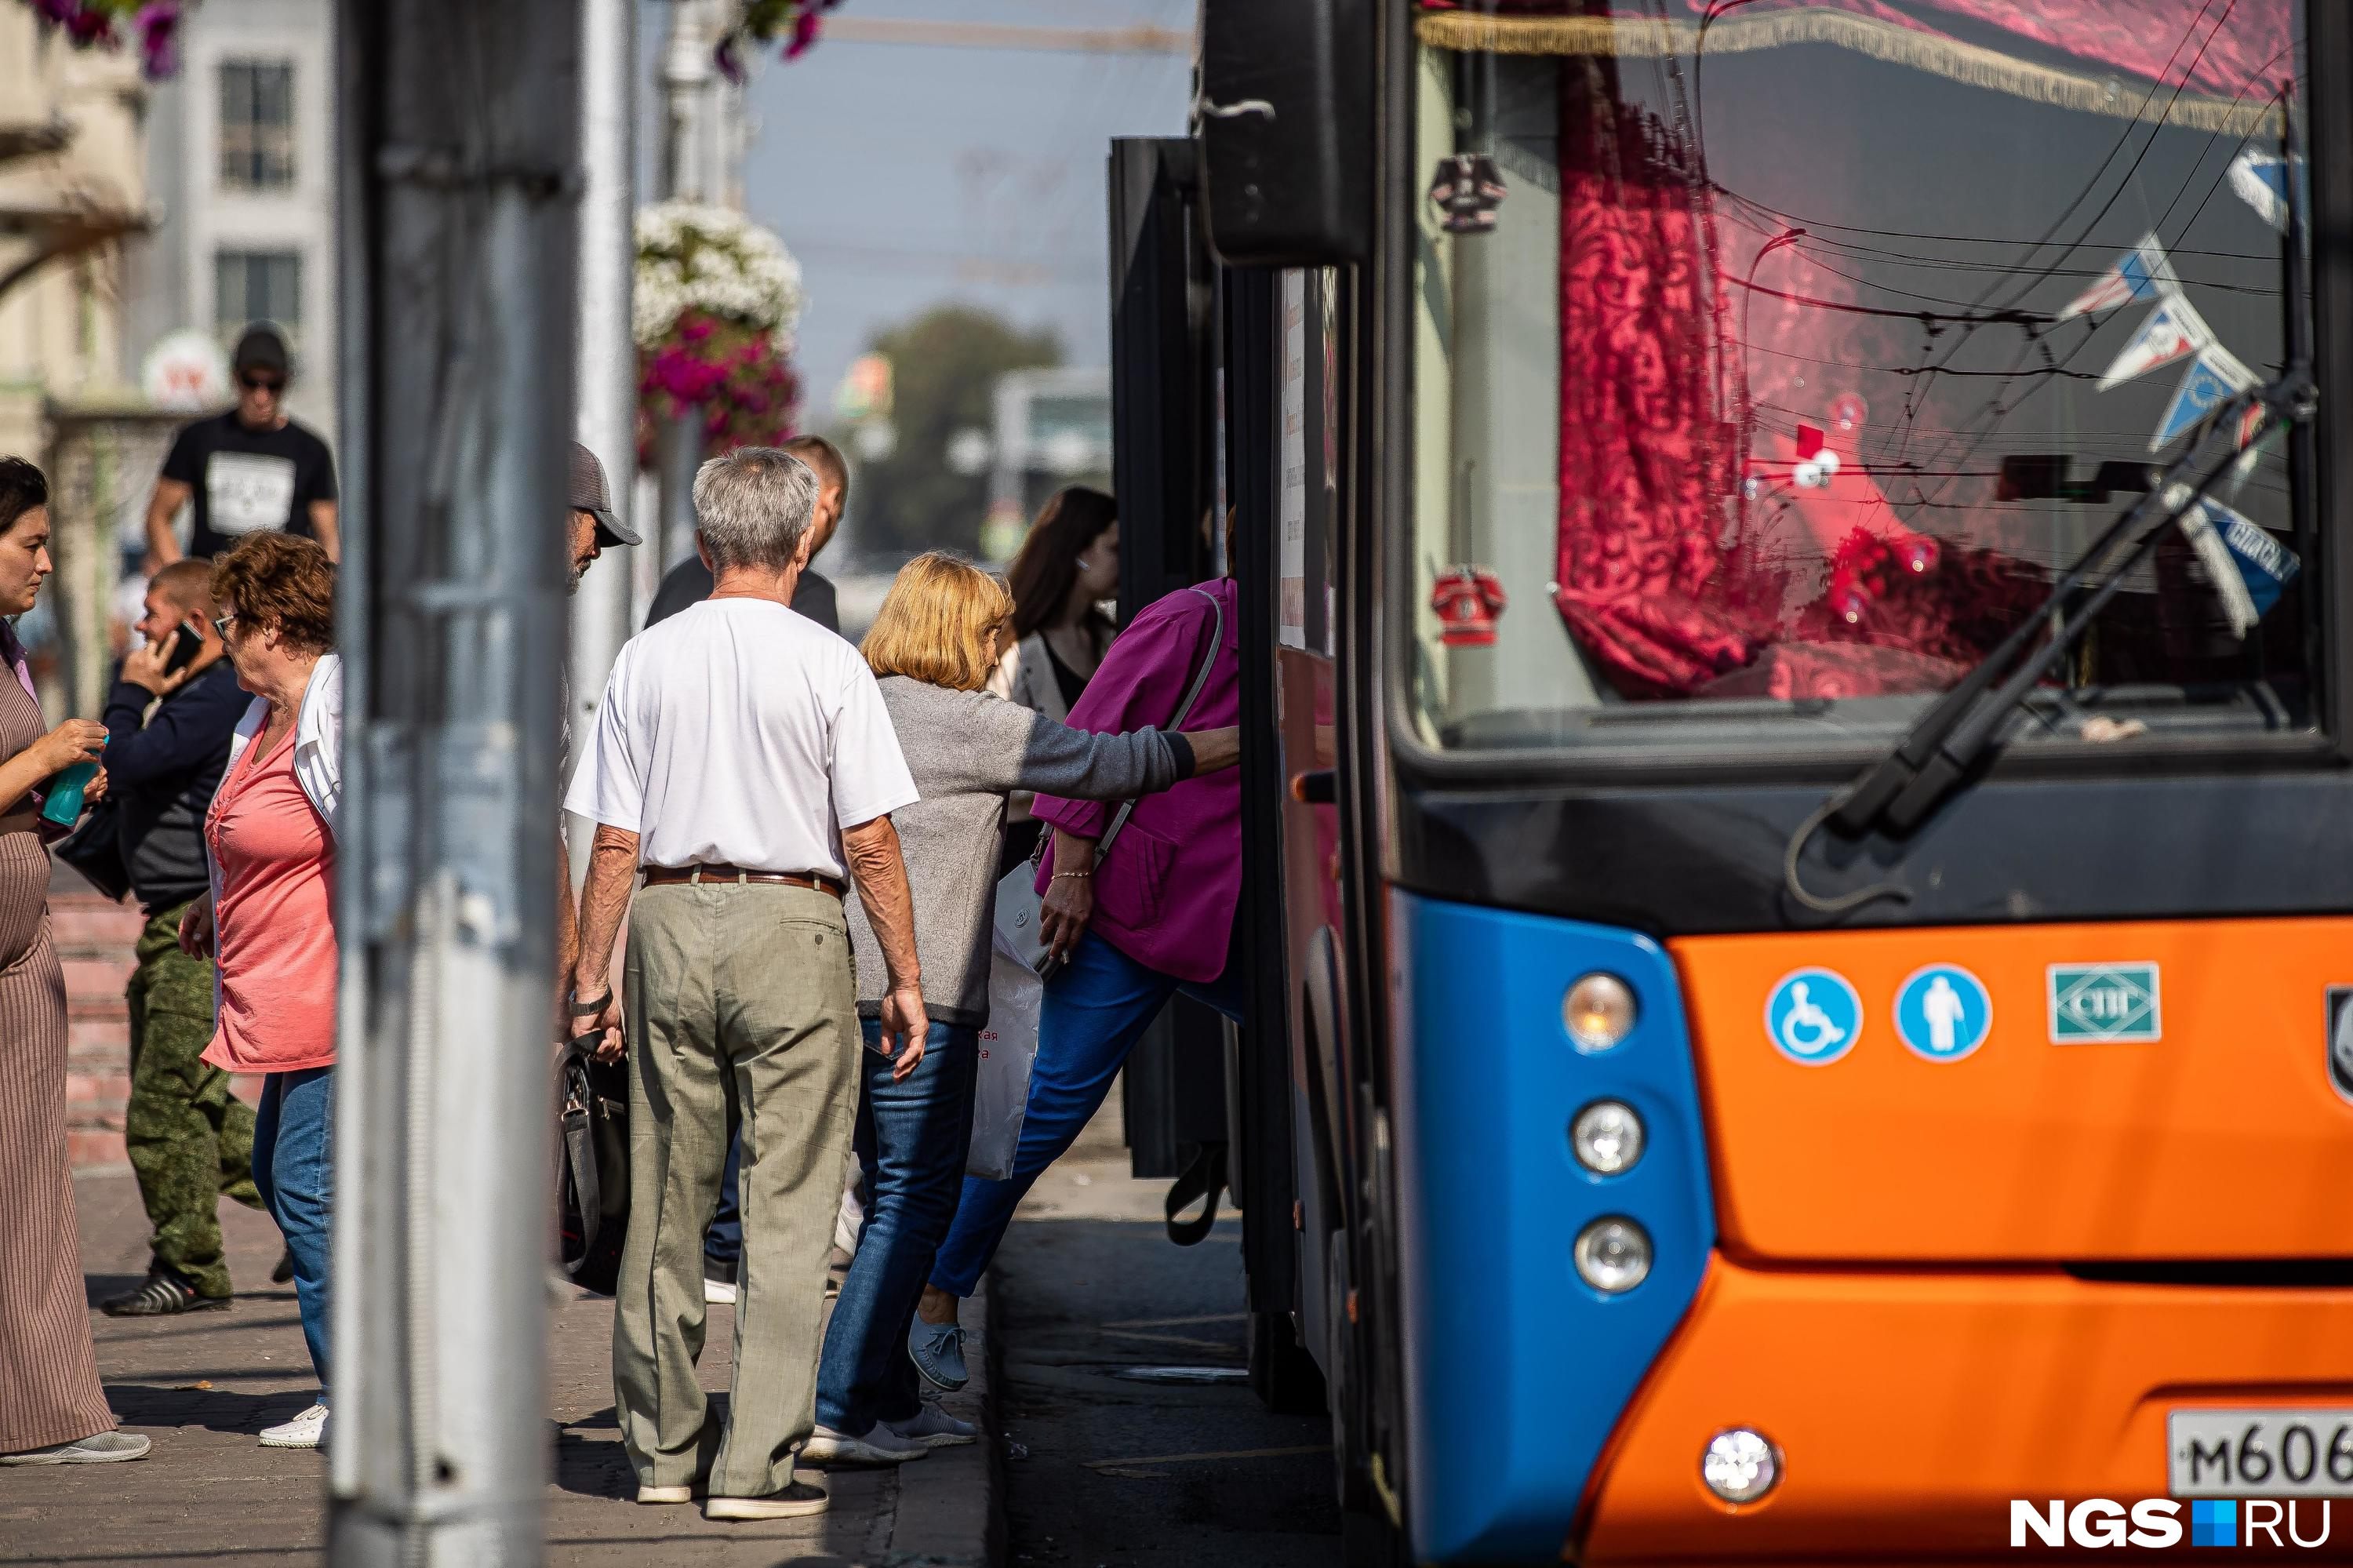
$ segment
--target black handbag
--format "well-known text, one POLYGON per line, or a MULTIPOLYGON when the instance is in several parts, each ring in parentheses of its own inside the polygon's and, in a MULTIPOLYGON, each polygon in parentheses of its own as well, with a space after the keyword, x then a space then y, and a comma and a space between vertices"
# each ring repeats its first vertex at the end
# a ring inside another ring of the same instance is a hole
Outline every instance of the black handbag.
POLYGON ((559 1113, 556 1156, 559 1269, 572 1284, 600 1295, 614 1295, 629 1213, 628 1062, 596 1063, 586 1046, 602 1036, 600 1032, 575 1040, 566 1049, 557 1073, 559 1113))
POLYGON ((82 821, 71 832, 53 845, 53 854, 78 872, 108 899, 119 903, 132 889, 131 877, 121 853, 118 801, 110 794, 89 810, 82 821))

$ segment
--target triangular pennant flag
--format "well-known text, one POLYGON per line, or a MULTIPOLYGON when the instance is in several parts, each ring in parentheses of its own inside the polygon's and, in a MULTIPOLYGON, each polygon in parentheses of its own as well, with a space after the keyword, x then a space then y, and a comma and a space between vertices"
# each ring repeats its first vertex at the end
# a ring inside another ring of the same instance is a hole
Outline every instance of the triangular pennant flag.
POLYGON ((2182 298, 2169 295, 2148 317, 2097 384, 2105 391, 2163 365, 2206 349, 2215 344, 2212 334, 2197 312, 2182 298))
POLYGON ((2195 426, 2208 412, 2254 384, 2255 376, 2223 348, 2214 344, 2199 353, 2176 390, 2148 446, 2152 451, 2158 450, 2195 426))
MULTIPOLYGON (((2234 634, 2242 639, 2277 603, 2284 588, 2300 572, 2301 563, 2294 554, 2250 519, 2220 502, 2207 498, 2183 511, 2178 523, 2221 598, 2234 634)), ((2168 503, 2178 505, 2187 494, 2187 487, 2176 486, 2168 494, 2168 503)))
POLYGON ((2206 503, 2209 515, 2240 572, 2259 620, 2278 603, 2284 588, 2299 574, 2302 566, 2296 556, 2250 518, 2211 498, 2206 503))
POLYGON ((2058 313, 2060 321, 2104 312, 2126 303, 2179 294, 2180 284, 2156 235, 2151 232, 2058 313))
POLYGON ((2267 425, 2265 406, 2258 402, 2250 405, 2241 416, 2235 439, 2238 454, 2232 465, 2230 481, 2231 492, 2235 496, 2252 476, 2264 449, 2271 445, 2275 428, 2267 425))
POLYGON ((2249 148, 2239 153, 2228 168, 2228 178, 2234 192, 2276 229, 2286 232, 2289 216, 2288 164, 2283 157, 2249 148))

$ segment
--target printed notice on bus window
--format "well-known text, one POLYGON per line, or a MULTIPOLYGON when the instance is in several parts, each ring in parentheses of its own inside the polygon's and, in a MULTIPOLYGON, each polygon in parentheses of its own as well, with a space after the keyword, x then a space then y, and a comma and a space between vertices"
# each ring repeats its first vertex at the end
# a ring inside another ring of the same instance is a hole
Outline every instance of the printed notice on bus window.
POLYGON ((1281 547, 1279 584, 1279 641, 1282 646, 1305 649, 1305 611, 1304 539, 1307 493, 1304 437, 1305 307, 1304 271, 1293 270, 1283 273, 1280 411, 1282 423, 1279 519, 1281 547))

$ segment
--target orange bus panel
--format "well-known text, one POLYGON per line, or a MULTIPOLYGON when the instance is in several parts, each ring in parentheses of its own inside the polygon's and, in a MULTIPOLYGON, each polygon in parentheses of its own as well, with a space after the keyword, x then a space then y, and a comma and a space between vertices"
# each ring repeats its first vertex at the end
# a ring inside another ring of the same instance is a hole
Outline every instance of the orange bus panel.
MULTIPOLYGON (((1896 1273, 1754 1269, 1717 1257, 1685 1324, 1631 1405, 1602 1461, 1570 1553, 1581 1563, 1694 1563, 1767 1556, 1779 1563, 2010 1561, 2053 1552, 2013 1552, 2009 1545, 2010 1500, 2133 1500, 2167 1495, 2167 1413, 2195 1407, 2353 1409, 2353 1288, 2255 1289, 2085 1282, 2054 1271, 1896 1273), (1741 1510, 1718 1501, 1701 1483, 1701 1455, 1713 1435, 1736 1425, 1757 1429, 1782 1448, 1785 1478, 1762 1501, 1741 1510)), ((2353 1557, 2353 1505, 2337 1499, 2327 1561, 2353 1557)), ((2305 1533, 2317 1530, 2317 1508, 2306 1503, 2305 1533)))
POLYGON ((2353 983, 2353 918, 1905 929, 1695 938, 1669 943, 1682 977, 1708 1128, 1722 1249, 1743 1259, 1945 1263, 2346 1256, 2353 1254, 2353 1105, 2334 1086, 2327 1063, 2327 990, 2353 983), (2053 1043, 2047 968, 2052 965, 2154 965, 2158 978, 2157 1039, 2053 1043), (1984 983, 1992 1016, 1982 1045, 1956 1060, 1932 1060, 1898 1038, 1894 998, 1908 978, 1930 964, 1959 965, 1984 983), (1791 971, 1819 967, 1843 976, 1857 991, 1863 1022, 1850 1049, 1833 1062, 1795 1061, 1767 1037, 1767 998, 1791 971))

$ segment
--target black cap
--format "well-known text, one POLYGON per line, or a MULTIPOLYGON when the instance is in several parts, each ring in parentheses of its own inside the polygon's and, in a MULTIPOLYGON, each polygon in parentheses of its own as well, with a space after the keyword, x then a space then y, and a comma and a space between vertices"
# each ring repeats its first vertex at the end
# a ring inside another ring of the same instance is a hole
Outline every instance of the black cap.
POLYGON ((596 520, 600 544, 637 546, 642 542, 639 535, 623 524, 614 513, 603 465, 593 452, 576 440, 571 444, 569 480, 570 509, 590 513, 596 520))
POLYGON ((252 370, 270 370, 283 376, 290 374, 290 355, 283 337, 276 327, 267 323, 259 323, 248 326, 237 343, 232 357, 232 368, 239 376, 252 370))

